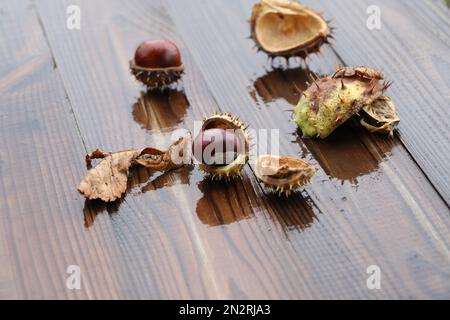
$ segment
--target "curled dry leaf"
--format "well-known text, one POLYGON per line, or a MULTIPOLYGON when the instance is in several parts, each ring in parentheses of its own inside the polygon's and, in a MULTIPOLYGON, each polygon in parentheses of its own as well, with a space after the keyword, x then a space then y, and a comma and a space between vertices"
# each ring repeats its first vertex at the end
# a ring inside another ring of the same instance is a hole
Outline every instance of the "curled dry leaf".
POLYGON ((127 187, 129 168, 134 165, 140 165, 153 170, 164 172, 177 168, 190 162, 190 154, 187 149, 191 144, 191 136, 189 134, 177 140, 177 141, 170 146, 168 150, 163 151, 153 148, 148 148, 122 151, 118 152, 105 152, 98 149, 94 151, 86 156, 86 163, 90 166, 92 159, 103 159, 95 167, 90 169, 80 183, 78 187, 79 192, 89 199, 100 199, 106 202, 115 201, 125 193, 127 187))
POLYGON ((127 187, 128 173, 134 159, 140 155, 141 150, 131 150, 112 153, 102 151, 98 149, 86 156, 87 163, 90 163, 92 159, 99 158, 103 158, 103 160, 96 166, 88 171, 85 177, 81 182, 78 189, 87 199, 100 199, 107 202, 116 200, 118 198, 124 193, 127 187))

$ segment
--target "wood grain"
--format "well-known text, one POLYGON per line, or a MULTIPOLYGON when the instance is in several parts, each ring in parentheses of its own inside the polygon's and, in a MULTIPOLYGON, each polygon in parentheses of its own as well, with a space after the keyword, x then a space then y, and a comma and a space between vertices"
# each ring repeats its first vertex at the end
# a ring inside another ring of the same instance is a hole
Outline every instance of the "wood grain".
MULTIPOLYGON (((38 2, 38 8, 56 60, 74 109, 84 139, 89 149, 100 147, 116 150, 132 146, 153 145, 167 145, 175 127, 192 128, 195 121, 220 109, 208 90, 181 38, 177 34, 163 6, 155 2, 135 2, 126 4, 107 1, 109 10, 101 10, 107 2, 80 3, 86 21, 79 34, 57 28, 65 21, 55 19, 56 13, 62 11, 68 3, 38 2), (140 86, 131 78, 127 69, 127 62, 137 44, 144 39, 163 36, 173 39, 180 45, 187 68, 184 83, 185 98, 179 98, 180 93, 170 93, 168 97, 140 93, 140 86), (115 49, 102 54, 108 65, 119 66, 114 68, 94 67, 102 70, 103 78, 94 77, 91 57, 99 55, 98 43, 115 49), (99 21, 109 28, 97 28, 99 21), (152 13, 152 25, 147 24, 152 13), (84 51, 83 55, 71 54, 84 51), (117 86, 121 90, 111 90, 117 86)), ((118 240, 120 250, 130 258, 126 263, 131 279, 127 279, 130 290, 140 298, 219 298, 232 297, 238 294, 233 292, 235 283, 244 283, 241 296, 272 297, 281 296, 288 297, 282 288, 289 285, 289 271, 279 262, 266 261, 264 266, 255 266, 240 256, 254 256, 258 259, 267 259, 263 244, 253 240, 248 241, 249 245, 239 243, 242 236, 254 239, 253 232, 240 231, 243 226, 236 224, 233 229, 237 230, 231 241, 227 232, 210 230, 207 222, 215 218, 231 223, 254 213, 253 204, 258 203, 264 213, 266 204, 258 201, 254 188, 245 177, 229 185, 226 198, 222 197, 224 189, 215 191, 204 187, 203 175, 194 169, 187 177, 177 171, 162 177, 139 171, 131 183, 129 196, 116 205, 106 206, 87 203, 84 212, 90 230, 95 229, 99 211, 112 213, 113 234, 118 240), (266 288, 264 281, 265 268, 277 270, 283 276, 275 290, 266 288), (245 277, 246 274, 257 274, 259 277, 245 277), (204 206, 205 198, 209 199, 210 205, 204 206), (229 273, 223 273, 224 267, 229 273)), ((280 261, 292 255, 291 249, 287 248, 279 251, 280 261)), ((304 211, 308 212, 309 207, 304 203, 304 211)))
POLYGON ((381 0, 375 2, 381 13, 381 30, 371 30, 365 26, 369 16, 365 11, 374 1, 364 1, 342 0, 318 4, 314 1, 305 1, 305 3, 316 6, 326 12, 338 29, 336 33, 334 49, 347 65, 370 65, 385 71, 386 77, 395 83, 388 92, 396 102, 401 120, 399 128, 399 138, 448 204, 450 199, 450 183, 447 164, 450 160, 450 132, 446 119, 450 118, 450 54, 450 40, 448 32, 450 28, 449 9, 429 1, 387 1, 381 0))
MULTIPOLYGON (((85 149, 71 113, 71 107, 62 84, 33 7, 26 0, 2 3, 0 25, 1 57, 0 88, 2 98, 0 102, 0 169, 1 173, 0 202, 0 298, 54 299, 71 298, 117 298, 122 289, 120 263, 110 268, 111 260, 116 260, 115 239, 105 238, 102 232, 86 233, 83 224, 83 201, 74 188, 84 171, 82 155, 85 149), (67 267, 74 264, 79 265, 82 271, 82 290, 68 290, 66 286, 67 267)), ((99 228, 108 228, 109 220, 98 221, 99 228)))
MULTIPOLYGON (((271 68, 264 54, 253 51, 247 21, 253 1, 86 1, 45 1, 9 3, 0 22, 1 57, 8 62, 0 67, 0 90, 5 97, 0 103, 1 134, 6 144, 0 155, 1 190, 0 215, 0 298, 168 298, 303 299, 326 298, 449 298, 449 266, 449 209, 398 138, 391 140, 367 133, 351 122, 338 130, 328 140, 301 140, 290 118, 293 106, 311 73, 330 73, 341 60, 330 48, 311 58, 306 66, 292 59, 289 71, 271 68), (167 147, 178 128, 194 130, 194 122, 219 110, 232 112, 248 122, 253 129, 279 129, 282 153, 299 156, 313 163, 319 171, 311 185, 291 199, 281 199, 267 192, 256 180, 251 166, 246 167, 241 178, 226 184, 208 181, 194 165, 161 175, 141 168, 133 168, 126 197, 112 204, 84 201, 76 192, 76 186, 85 172, 83 154, 99 147, 108 151, 144 146, 167 147), (147 93, 130 76, 127 63, 140 41, 157 37, 170 38, 179 44, 186 69, 181 87, 163 94, 147 93), (69 263, 82 265, 82 289, 76 292, 65 289, 65 266, 69 263), (378 264, 382 271, 382 290, 371 291, 366 288, 366 267, 378 264), (81 30, 66 29, 66 9, 69 4, 79 5, 82 13, 81 30)), ((283 66, 284 62, 274 61, 275 65, 283 66)))
MULTIPOLYGON (((326 298, 344 292, 350 297, 386 297, 399 295, 403 292, 419 289, 412 279, 419 275, 410 270, 411 256, 420 257, 426 250, 416 256, 417 244, 411 244, 429 232, 438 236, 439 257, 440 263, 441 276, 446 277, 444 261, 448 261, 448 224, 446 204, 437 198, 432 185, 423 183, 426 179, 397 138, 392 141, 376 135, 371 135, 352 125, 341 128, 330 139, 323 141, 303 140, 298 137, 294 124, 289 124, 290 111, 298 98, 295 86, 304 89, 308 71, 298 67, 287 71, 271 70, 265 55, 252 50, 253 42, 248 39, 249 27, 246 21, 252 5, 252 1, 228 2, 215 1, 187 3, 180 1, 171 1, 170 9, 178 29, 182 34, 218 102, 225 110, 236 114, 256 128, 280 128, 281 152, 290 155, 300 155, 313 162, 320 168, 316 182, 306 189, 306 193, 313 201, 313 205, 323 214, 317 215, 321 225, 313 225, 310 237, 301 234, 294 246, 303 241, 311 241, 310 246, 298 246, 300 260, 310 262, 309 267, 315 271, 310 279, 326 298), (386 258, 382 263, 390 280, 398 279, 394 285, 391 280, 382 295, 365 291, 348 273, 354 274, 382 256, 386 258), (438 234, 426 227, 431 218, 444 228, 438 234), (331 284, 323 279, 341 275, 342 282, 331 284), (430 216, 423 216, 430 213, 429 208, 437 204, 436 211, 430 216), (341 258, 348 262, 340 270, 341 258), (425 227, 421 232, 416 229, 421 223, 425 227), (332 244, 331 253, 324 243, 332 244), (402 234, 402 241, 394 235, 400 229, 397 235, 402 234), (427 184, 427 195, 421 188, 427 184), (327 271, 333 265, 333 271, 327 271)), ((321 56, 311 58, 307 66, 318 73, 329 73, 340 60, 325 48, 321 56)), ((290 211, 285 202, 278 201, 277 205, 281 212, 290 211)), ((445 295, 449 288, 435 290, 445 295)), ((295 200, 290 207, 295 211, 295 200)))

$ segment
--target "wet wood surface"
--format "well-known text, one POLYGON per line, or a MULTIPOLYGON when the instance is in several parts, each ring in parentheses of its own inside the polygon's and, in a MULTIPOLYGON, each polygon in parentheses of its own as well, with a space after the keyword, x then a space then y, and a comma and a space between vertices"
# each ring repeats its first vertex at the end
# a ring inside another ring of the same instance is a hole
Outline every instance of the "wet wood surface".
POLYGON ((0 298, 176 299, 180 298, 291 299, 342 298, 368 299, 399 298, 450 298, 450 241, 448 157, 449 53, 448 28, 450 11, 442 1, 375 1, 382 11, 382 29, 370 32, 366 27, 366 8, 374 1, 304 1, 319 10, 337 27, 334 45, 303 62, 292 59, 289 66, 276 59, 271 65, 264 53, 254 50, 247 21, 254 1, 189 0, 119 1, 19 1, 0 3, 0 133, 0 298), (112 204, 86 201, 75 189, 85 172, 84 154, 95 149, 116 150, 147 146, 165 148, 170 144, 173 132, 180 128, 194 130, 194 122, 218 111, 232 112, 250 125, 251 129, 279 129, 280 153, 305 158, 319 170, 310 186, 288 199, 275 197, 256 181, 252 166, 246 166, 241 178, 228 183, 208 181, 195 166, 185 167, 163 175, 133 168, 126 197, 112 204), (302 139, 291 119, 291 111, 312 74, 329 74, 340 64, 363 64, 382 68, 394 84, 389 92, 397 103, 402 121, 393 139, 366 132, 350 121, 325 140, 302 139), (178 43, 187 70, 178 90, 162 93, 148 93, 129 75, 128 62, 141 40, 163 37, 178 43), (81 30, 68 30, 66 9, 71 3, 81 7, 81 30), (81 290, 68 290, 66 269, 72 264, 81 267, 81 290), (381 268, 381 290, 368 290, 366 269, 373 264, 381 268))

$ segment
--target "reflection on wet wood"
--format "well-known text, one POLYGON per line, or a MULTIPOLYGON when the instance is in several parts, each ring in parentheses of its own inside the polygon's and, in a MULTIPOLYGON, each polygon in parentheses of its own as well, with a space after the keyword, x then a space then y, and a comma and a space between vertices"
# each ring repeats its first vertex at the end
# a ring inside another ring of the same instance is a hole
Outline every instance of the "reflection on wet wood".
POLYGON ((168 90, 161 92, 141 92, 141 95, 137 101, 133 106, 132 114, 135 121, 143 128, 151 131, 154 130, 174 129, 185 117, 189 104, 186 96, 183 91, 175 90, 168 90))
POLYGON ((227 225, 246 219, 253 219, 258 212, 265 211, 267 207, 276 209, 271 214, 271 218, 277 227, 280 227, 288 238, 288 232, 295 230, 300 231, 311 226, 316 216, 311 207, 311 199, 306 195, 299 197, 291 197, 280 200, 276 194, 258 195, 258 201, 254 203, 247 203, 241 200, 246 191, 241 188, 245 182, 237 179, 231 187, 224 188, 223 183, 221 182, 202 179, 197 185, 200 191, 202 191, 202 197, 197 201, 196 208, 197 215, 200 221, 206 225, 211 227, 227 225))
POLYGON ((85 204, 83 209, 85 220, 85 227, 89 228, 93 225, 97 215, 106 212, 110 214, 116 213, 128 194, 138 195, 164 188, 173 186, 176 184, 190 184, 190 175, 193 168, 192 166, 186 166, 181 168, 163 173, 153 171, 143 167, 132 167, 130 170, 130 177, 127 190, 124 196, 120 199, 111 203, 106 203, 99 200, 85 200, 85 204))
POLYGON ((209 180, 208 178, 198 183, 198 187, 203 195, 197 202, 196 209, 197 215, 200 221, 205 224, 211 226, 217 226, 229 224, 245 218, 249 218, 253 216, 253 209, 247 206, 239 208, 241 210, 235 210, 234 205, 229 202, 238 199, 239 195, 239 190, 234 188, 223 188, 223 182, 209 180), (221 205, 220 209, 216 208, 219 203, 221 205))
MULTIPOLYGON (((300 91, 306 89, 306 83, 312 83, 315 75, 311 72, 301 67, 297 67, 292 69, 276 69, 268 71, 263 75, 257 78, 254 82, 253 86, 258 96, 262 98, 264 103, 269 103, 279 99, 286 99, 288 103, 294 106, 298 103, 300 96, 300 91), (294 84, 292 85, 286 85, 286 83, 294 84)), ((257 96, 253 93, 252 95, 258 104, 257 96)))
MULTIPOLYGON (((264 54, 252 55, 252 43, 248 40, 245 20, 253 1, 246 1, 244 5, 225 4, 213 0, 205 4, 187 5, 180 1, 170 7, 174 19, 197 60, 213 93, 220 105, 249 123, 256 129, 276 128, 280 130, 280 152, 288 154, 298 154, 318 167, 318 173, 312 184, 302 194, 311 198, 310 207, 320 209, 317 218, 321 223, 312 225, 317 234, 301 237, 316 243, 314 250, 305 248, 297 254, 307 261, 316 261, 315 276, 319 279, 327 274, 325 265, 339 265, 338 261, 345 256, 353 262, 333 269, 335 273, 347 277, 349 270, 362 270, 369 261, 377 260, 369 254, 354 255, 358 252, 371 252, 383 255, 385 273, 398 276, 405 272, 402 252, 408 252, 415 241, 414 251, 421 251, 421 255, 429 255, 426 248, 431 244, 440 250, 441 260, 434 260, 441 270, 449 260, 445 248, 448 244, 445 235, 446 226, 438 232, 438 240, 432 244, 428 242, 427 229, 421 229, 422 240, 418 241, 417 232, 410 228, 423 220, 418 216, 425 215, 429 221, 442 221, 448 211, 445 202, 428 201, 430 196, 436 200, 436 194, 431 185, 422 184, 425 178, 397 138, 393 140, 366 132, 353 123, 349 123, 337 130, 329 140, 302 139, 294 123, 289 123, 291 112, 298 100, 299 90, 305 89, 311 70, 318 74, 331 73, 341 60, 325 47, 321 57, 312 57, 309 61, 308 70, 293 66, 290 70, 272 69, 264 54), (214 61, 220 60, 225 61, 228 57, 239 57, 227 66, 229 73, 210 72, 217 67, 214 61), (321 241, 332 244, 337 251, 324 255, 319 261, 313 258, 320 252, 328 251, 320 245, 321 241), (402 240, 397 239, 395 248, 391 246, 394 229, 397 234, 403 234, 402 240), (189 24, 190 19, 198 20, 208 17, 201 26, 189 24), (219 20, 221 15, 227 15, 226 21, 219 20), (350 219, 348 224, 342 219, 350 219), (388 225, 380 221, 390 221, 388 225), (373 219, 379 223, 370 223, 373 219), (207 45, 214 42, 214 46, 207 45)), ((386 297, 399 290, 416 290, 415 282, 406 279, 400 283, 390 284, 384 293, 386 297)), ((358 285, 351 277, 334 287, 339 292, 347 290, 354 292, 348 296, 367 296, 363 291, 356 293, 358 285)), ((283 200, 278 200, 283 217, 291 210, 299 213, 301 200, 294 198, 289 207, 283 200)), ((435 294, 443 293, 446 289, 437 285, 434 290, 435 294)), ((325 295, 330 294, 330 288, 322 282, 325 295)), ((427 291, 423 286, 419 291, 423 294, 427 291)), ((271 203, 271 209, 276 210, 277 206, 271 203)))
POLYGON ((395 84, 389 89, 389 94, 396 102, 401 120, 399 127, 402 142, 447 203, 450 201, 450 179, 448 179, 448 163, 450 159, 450 133, 446 119, 450 117, 449 105, 450 89, 450 57, 449 53, 450 39, 447 33, 441 31, 450 29, 449 10, 437 1, 397 1, 379 0, 375 3, 370 0, 359 1, 349 0, 326 2, 319 3, 313 0, 304 0, 305 4, 312 5, 333 15, 333 23, 339 26, 336 32, 334 47, 344 62, 356 65, 369 63, 373 66, 385 70, 385 76, 395 84), (366 27, 368 15, 364 14, 370 5, 377 5, 382 14, 380 30, 371 30, 366 27))
MULTIPOLYGON (((329 176, 342 181, 349 181, 356 184, 358 176, 365 175, 376 170, 385 157, 389 155, 392 148, 399 141, 390 139, 378 134, 374 135, 368 134, 355 119, 337 128, 333 134, 326 139, 303 139, 301 131, 297 128, 293 132, 297 143, 304 152, 309 153, 317 160, 320 166, 329 176), (367 149, 361 138, 366 137, 379 146, 375 153, 367 149)), ((292 116, 292 111, 300 98, 301 90, 306 89, 308 83, 321 76, 299 67, 299 68, 285 70, 277 69, 268 72, 254 82, 254 94, 255 102, 259 103, 259 99, 268 104, 283 100, 293 107, 285 110, 287 115, 292 116)))
POLYGON ((36 1, 36 7, 28 7, 25 1, 10 2, 0 23, 12 36, 2 40, 19 55, 3 49, 0 54, 6 66, 1 69, 0 90, 5 93, 0 115, 6 152, 0 153, 0 230, 0 284, 0 297, 55 298, 349 298, 448 298, 449 230, 448 208, 397 136, 392 140, 368 133, 354 123, 347 123, 326 140, 302 139, 290 116, 301 92, 314 75, 330 73, 341 60, 330 47, 324 47, 321 55, 311 57, 306 64, 292 59, 288 66, 275 60, 273 67, 265 55, 254 51, 247 20, 253 1, 144 1, 81 1, 83 25, 80 31, 66 31, 64 11, 71 1, 36 1), (311 185, 289 198, 279 198, 258 183, 250 166, 246 166, 241 177, 227 183, 210 181, 193 165, 162 174, 138 167, 131 169, 126 197, 109 204, 85 200, 76 193, 76 186, 85 173, 83 154, 98 147, 107 150, 120 150, 145 146, 166 147, 170 142, 172 133, 179 128, 194 130, 194 122, 217 111, 232 112, 250 124, 252 129, 279 129, 280 153, 300 157, 314 164, 318 172, 311 185), (186 71, 179 89, 160 93, 145 93, 128 73, 128 61, 136 45, 145 38, 170 38, 180 45, 186 71), (68 291, 65 286, 65 272, 68 264, 78 264, 83 271, 83 290, 68 291), (382 290, 371 291, 366 288, 367 266, 377 264, 382 270, 382 290), (37 42, 41 58, 29 56, 37 42), (43 25, 37 22, 36 11, 43 25), (100 55, 101 61, 91 62, 100 55))
POLYGON ((298 138, 297 143, 304 144, 310 150, 313 157, 317 160, 321 167, 330 177, 356 184, 359 176, 363 176, 376 171, 381 163, 388 157, 393 146, 398 145, 398 141, 389 139, 382 136, 371 136, 364 131, 360 126, 355 118, 355 121, 347 123, 338 128, 328 139, 322 140, 311 140, 298 138), (359 136, 365 136, 376 145, 376 152, 371 151, 364 142, 356 138, 355 133, 359 136))

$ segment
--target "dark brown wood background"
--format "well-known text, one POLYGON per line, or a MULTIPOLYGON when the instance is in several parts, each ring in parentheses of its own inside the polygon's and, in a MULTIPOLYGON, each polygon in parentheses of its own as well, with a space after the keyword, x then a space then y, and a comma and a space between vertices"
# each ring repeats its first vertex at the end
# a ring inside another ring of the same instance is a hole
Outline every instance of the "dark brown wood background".
POLYGON ((307 60, 307 67, 292 59, 288 71, 271 67, 265 54, 256 52, 250 39, 248 21, 253 1, 229 0, 37 1, 1 1, 0 7, 0 298, 114 298, 211 298, 262 299, 369 298, 450 298, 449 142, 450 62, 450 11, 442 0, 393 1, 379 0, 303 1, 328 17, 337 28, 334 45, 307 60), (280 129, 281 153, 301 157, 316 165, 318 172, 311 185, 290 199, 280 199, 267 192, 257 181, 248 165, 241 178, 227 184, 207 181, 195 166, 161 175, 135 168, 126 198, 112 204, 85 201, 75 188, 85 173, 84 154, 96 148, 115 150, 146 146, 165 147, 170 143, 171 133, 178 128, 192 129, 194 121, 220 110, 238 115, 254 129, 280 129), (309 72, 330 74, 338 64, 371 66, 383 69, 387 77, 395 82, 389 92, 397 104, 402 121, 393 139, 365 132, 353 123, 346 124, 326 140, 301 140, 289 112, 299 99, 295 86, 304 89, 309 72), (130 76, 127 63, 142 40, 163 37, 178 42, 187 70, 180 90, 164 94, 147 94, 130 76), (72 3, 81 7, 81 30, 66 29, 66 8, 72 3), (371 3, 381 7, 382 30, 366 29, 367 8, 371 3), (81 269, 82 290, 66 289, 67 266, 78 265, 81 269), (381 270, 381 290, 368 290, 366 268, 377 264, 381 270))

